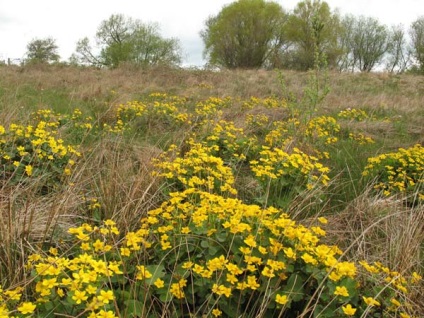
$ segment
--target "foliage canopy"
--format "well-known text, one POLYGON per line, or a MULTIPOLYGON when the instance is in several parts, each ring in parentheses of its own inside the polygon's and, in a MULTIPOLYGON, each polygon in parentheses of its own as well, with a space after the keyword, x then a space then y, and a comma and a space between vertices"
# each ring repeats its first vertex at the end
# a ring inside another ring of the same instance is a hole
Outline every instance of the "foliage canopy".
POLYGON ((142 66, 162 64, 177 65, 181 62, 181 48, 178 39, 167 39, 162 37, 159 32, 159 25, 152 23, 144 23, 139 20, 134 20, 121 14, 113 14, 108 19, 101 22, 96 33, 96 42, 100 49, 100 54, 95 54, 88 38, 84 38, 78 41, 76 48, 76 53, 73 58, 78 62, 91 65, 115 67, 124 62, 128 62, 142 66))
POLYGON ((411 26, 409 31, 412 42, 412 48, 413 56, 420 72, 424 74, 424 16, 421 17, 414 21, 411 26))
POLYGON ((391 42, 390 33, 387 27, 379 22, 376 18, 362 16, 356 17, 350 15, 345 17, 343 21, 344 31, 342 35, 343 39, 342 41, 345 45, 346 63, 345 67, 359 70, 363 72, 369 72, 383 60, 385 54, 389 51, 391 42))
POLYGON ((50 38, 38 39, 34 39, 27 44, 27 61, 31 63, 45 63, 58 62, 60 58, 58 51, 58 47, 55 39, 48 37, 50 38))
POLYGON ((274 53, 286 43, 284 32, 284 25, 287 20, 287 15, 279 4, 275 2, 266 2, 263 0, 239 0, 229 5, 225 6, 217 16, 210 17, 205 23, 206 28, 200 33, 205 45, 204 54, 210 64, 230 68, 258 68, 264 66, 272 57, 274 53))
POLYGON ((329 65, 334 65, 341 51, 338 45, 337 39, 341 29, 340 19, 338 14, 332 12, 328 4, 319 0, 307 0, 299 2, 288 20, 287 29, 287 35, 289 40, 294 44, 294 48, 289 56, 291 61, 289 67, 303 70, 307 70, 314 67, 315 55, 325 56, 329 65))

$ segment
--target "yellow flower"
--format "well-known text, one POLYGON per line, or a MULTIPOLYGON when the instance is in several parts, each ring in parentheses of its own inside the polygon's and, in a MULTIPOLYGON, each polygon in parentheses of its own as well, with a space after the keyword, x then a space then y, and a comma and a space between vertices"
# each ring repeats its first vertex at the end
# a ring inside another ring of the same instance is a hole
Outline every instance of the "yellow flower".
POLYGON ((284 248, 283 250, 285 255, 289 258, 294 259, 296 259, 296 252, 291 248, 284 248))
POLYGON ((178 283, 174 283, 171 285, 170 292, 172 295, 178 299, 181 299, 185 297, 185 292, 184 294, 183 288, 186 284, 186 280, 185 279, 181 279, 178 283))
POLYGON ((141 280, 145 278, 151 278, 152 276, 152 274, 146 269, 144 265, 137 265, 138 272, 136 276, 136 279, 141 280))
POLYGON ((227 298, 231 296, 231 288, 223 285, 214 284, 212 288, 212 292, 218 295, 225 295, 227 298))
POLYGON ((80 246, 82 250, 86 251, 91 250, 91 247, 89 243, 84 242, 80 244, 82 245, 80 246))
POLYGON ((266 265, 262 271, 262 275, 266 277, 270 277, 269 278, 275 277, 274 270, 271 268, 267 266, 266 265))
POLYGON ((192 231, 188 228, 190 227, 184 227, 181 229, 181 233, 184 234, 188 234, 192 231))
POLYGON ((4 296, 5 295, 11 300, 20 300, 20 299, 22 295, 22 288, 19 287, 12 290, 8 290, 4 292, 4 296))
POLYGON ((227 282, 231 283, 229 284, 234 284, 238 282, 238 280, 236 276, 232 274, 227 273, 226 278, 227 282))
POLYGON ((105 310, 101 310, 97 313, 96 318, 117 318, 117 316, 113 313, 114 312, 110 310, 106 312, 105 310))
POLYGON ((154 283, 154 285, 158 288, 163 288, 164 286, 164 281, 162 279, 158 278, 154 283))
POLYGON ((249 235, 244 241, 244 243, 250 247, 256 247, 257 245, 256 240, 255 242, 255 237, 253 235, 249 235))
POLYGON ((58 293, 59 297, 63 298, 65 294, 63 289, 62 288, 58 288, 57 291, 57 295, 58 293))
POLYGON ((102 251, 104 246, 104 243, 102 242, 98 239, 93 243, 93 247, 94 247, 96 252, 102 251))
POLYGON ((411 282, 413 283, 417 283, 422 280, 422 276, 415 272, 414 273, 413 271, 412 276, 411 282))
POLYGON ((347 288, 344 286, 337 286, 334 292, 334 295, 346 297, 350 296, 349 295, 347 288))
POLYGON ((275 301, 279 304, 283 305, 287 304, 288 300, 288 299, 287 295, 281 295, 277 294, 276 297, 275 301))
POLYGON ((94 295, 97 291, 97 287, 96 287, 92 285, 88 285, 86 288, 86 292, 89 294, 94 295))
POLYGON ((9 311, 5 304, 1 305, 0 306, 0 318, 9 318, 9 311))
POLYGON ((393 297, 390 301, 394 306, 399 307, 401 306, 401 303, 397 300, 394 298, 393 297))
POLYGON ((25 168, 25 171, 28 176, 31 176, 32 175, 33 167, 31 165, 27 165, 25 168))
POLYGON ((33 313, 36 307, 36 305, 31 302, 24 302, 20 305, 22 306, 17 307, 18 311, 23 314, 29 314, 33 313))
POLYGON ((171 248, 171 245, 169 241, 161 241, 161 246, 162 250, 166 250, 171 248))
POLYGON ((212 310, 212 314, 214 317, 218 317, 222 315, 222 311, 217 308, 216 308, 212 310))
POLYGON ((362 297, 365 303, 369 306, 380 306, 380 303, 378 301, 371 297, 363 297, 365 296, 362 297))
POLYGON ((327 224, 328 222, 328 220, 324 217, 320 217, 319 216, 318 221, 323 224, 327 224))
POLYGON ((108 304, 109 302, 110 301, 114 299, 114 296, 112 291, 110 290, 106 291, 102 290, 100 291, 100 295, 97 296, 97 299, 104 304, 108 304))
POLYGON ((185 269, 191 269, 194 265, 194 263, 190 261, 183 263, 182 268, 185 269))
POLYGON ((86 296, 86 292, 84 291, 75 290, 74 295, 73 294, 72 299, 77 303, 75 304, 79 304, 83 301, 87 300, 88 298, 88 296, 86 296))
POLYGON ((214 258, 210 260, 206 263, 207 266, 210 271, 215 271, 224 269, 226 264, 228 263, 228 259, 227 261, 224 255, 221 255, 221 256, 214 258))
POLYGON ((310 254, 306 253, 305 253, 300 257, 306 262, 304 263, 315 265, 318 263, 316 259, 311 256, 310 254))
POLYGON ((357 310, 357 309, 352 307, 351 304, 347 304, 346 306, 342 306, 342 310, 345 315, 349 316, 353 316, 357 310))
POLYGON ((246 287, 250 287, 253 290, 255 290, 260 287, 260 284, 257 283, 256 278, 256 277, 251 275, 247 277, 247 282, 246 287))
POLYGON ((131 252, 129 248, 122 247, 121 246, 120 251, 121 256, 128 256, 126 257, 130 256, 131 252))

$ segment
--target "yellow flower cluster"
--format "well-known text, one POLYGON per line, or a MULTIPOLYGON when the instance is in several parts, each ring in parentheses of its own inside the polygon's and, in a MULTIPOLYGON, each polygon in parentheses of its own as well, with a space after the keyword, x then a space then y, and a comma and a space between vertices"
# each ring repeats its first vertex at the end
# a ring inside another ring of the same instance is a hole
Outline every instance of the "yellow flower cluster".
POLYGON ((106 220, 101 228, 84 224, 80 227, 68 229, 70 233, 80 242, 80 252, 71 258, 59 256, 57 249, 51 248, 48 255, 34 254, 29 257, 27 267, 35 273, 35 286, 34 301, 30 302, 22 300, 23 288, 19 287, 14 289, 3 291, 0 287, 0 317, 12 317, 13 309, 6 306, 15 304, 15 308, 22 314, 32 314, 37 308, 50 301, 57 299, 62 303, 68 296, 82 312, 91 312, 87 317, 117 317, 111 310, 105 310, 112 305, 115 299, 114 292, 107 285, 107 281, 112 277, 123 274, 121 261, 108 261, 104 259, 104 253, 110 251, 119 232, 112 220, 106 220), (92 240, 94 234, 100 235, 101 239, 92 240))
POLYGON ((182 158, 178 156, 172 160, 170 156, 175 148, 171 146, 171 151, 165 153, 160 160, 155 160, 155 165, 160 171, 159 176, 169 179, 176 180, 186 189, 191 188, 201 189, 214 192, 236 194, 234 187, 234 177, 232 173, 231 168, 225 165, 223 160, 219 157, 212 155, 212 152, 219 150, 217 146, 207 147, 203 144, 194 142, 194 139, 188 142, 191 148, 182 158))
POLYGON ((287 101, 284 99, 278 99, 273 97, 261 98, 253 97, 253 96, 248 100, 243 102, 242 104, 242 108, 245 109, 251 109, 262 106, 263 107, 270 109, 281 108, 287 108, 287 101))
POLYGON ((269 117, 266 115, 262 114, 258 114, 252 115, 254 114, 247 114, 245 120, 248 125, 252 127, 264 128, 267 127, 270 121, 269 117))
POLYGON ((81 110, 77 108, 76 110, 75 108, 70 118, 73 123, 74 123, 74 127, 79 128, 86 129, 88 130, 93 128, 93 119, 91 116, 87 116, 83 118, 83 114, 81 110))
MULTIPOLYGON (((30 256, 26 269, 33 274, 33 280, 23 287, 0 289, 0 317, 42 316, 52 308, 59 314, 86 317, 116 317, 133 310, 128 316, 150 316, 149 310, 162 313, 164 308, 173 308, 178 316, 237 316, 261 314, 275 316, 275 310, 294 317, 302 304, 313 303, 311 315, 318 316, 327 309, 336 316, 360 316, 370 314, 408 316, 406 312, 408 287, 422 278, 416 273, 409 279, 377 262, 372 264, 360 261, 360 265, 342 259, 343 253, 338 247, 325 244, 326 228, 313 224, 307 227, 295 221, 269 201, 262 206, 248 204, 237 198, 236 179, 232 170, 234 161, 259 181, 264 191, 278 199, 287 189, 308 190, 327 185, 329 168, 320 163, 318 158, 301 151, 297 143, 321 140, 323 146, 336 142, 340 127, 335 118, 324 116, 302 122, 295 111, 287 121, 274 122, 264 115, 247 115, 245 123, 272 129, 261 136, 250 136, 231 121, 222 119, 223 112, 234 101, 230 98, 212 98, 190 105, 185 98, 156 93, 148 96, 144 102, 135 101, 117 106, 114 125, 104 127, 111 132, 124 132, 134 119, 155 120, 166 123, 194 125, 195 136, 182 146, 181 154, 175 145, 153 162, 157 170, 154 174, 170 181, 166 200, 142 216, 139 228, 121 234, 113 220, 107 220, 100 226, 85 224, 69 229, 73 248, 63 253, 56 248, 30 256), (361 269, 367 272, 370 281, 357 277, 361 269), (262 299, 259 306, 252 298, 262 299)), ((79 156, 78 152, 56 136, 64 118, 45 110, 37 112, 38 123, 33 126, 12 125, 7 129, 0 125, 1 160, 14 169, 20 169, 28 176, 38 173, 37 161, 54 162, 60 160, 62 168, 68 169, 73 163, 71 156, 79 156)), ((423 162, 423 147, 416 146, 398 153, 371 158, 364 174, 383 167, 390 186, 400 191, 418 185, 422 188, 423 162)), ((242 107, 286 108, 287 102, 273 98, 261 99, 251 97, 242 107)), ((92 120, 76 108, 68 120, 78 123, 92 120)), ((101 208, 97 199, 90 198, 85 201, 89 210, 101 208)), ((360 113, 346 112, 338 117, 362 120, 360 113)), ((364 135, 350 136, 361 143, 369 140, 364 135)), ((328 221, 322 217, 317 220, 324 226, 328 221)))
MULTIPOLYGON (((286 306, 301 299, 308 300, 317 287, 328 295, 325 305, 331 304, 335 310, 349 317, 375 306, 379 311, 385 295, 371 295, 356 282, 358 267, 355 263, 340 260, 341 249, 320 242, 327 232, 319 226, 306 227, 294 221, 286 214, 272 207, 263 209, 256 205, 244 204, 242 201, 190 188, 184 191, 170 194, 170 199, 144 217, 138 230, 126 233, 123 240, 118 239, 120 234, 114 221, 106 220, 100 228, 85 224, 68 231, 77 240, 78 250, 69 257, 59 256, 57 248, 51 248, 48 254, 35 254, 29 257, 27 268, 35 273, 34 301, 22 299, 23 288, 0 290, 0 317, 12 317, 15 309, 24 316, 34 314, 50 301, 71 301, 74 316, 86 313, 88 317, 116 317, 117 309, 124 310, 125 303, 116 303, 118 290, 114 289, 110 282, 126 280, 143 288, 143 292, 130 294, 141 300, 146 293, 157 296, 149 306, 157 306, 160 300, 178 302, 194 298, 197 313, 206 313, 214 310, 215 316, 222 315, 221 304, 234 297, 246 307, 254 291, 280 306, 286 306), (359 293, 361 301, 355 305, 346 302, 357 299, 359 293)), ((362 268, 373 274, 386 273, 384 281, 390 306, 383 309, 388 312, 398 312, 407 315, 402 310, 406 305, 402 295, 408 292, 405 285, 412 283, 379 263, 371 265, 361 261, 362 268)), ((417 282, 422 278, 416 273, 412 279, 417 282)), ((325 224, 327 220, 321 217, 318 222, 325 224)))
POLYGON ((157 120, 162 119, 169 120, 173 123, 178 124, 191 124, 191 115, 184 110, 186 101, 186 98, 175 96, 168 96, 167 94, 157 93, 149 94, 150 101, 131 101, 119 105, 116 109, 115 122, 112 126, 106 123, 102 127, 109 132, 120 133, 129 128, 131 122, 137 118, 144 118, 157 120))
POLYGON ((347 108, 347 109, 340 111, 337 116, 342 119, 345 119, 358 121, 362 121, 370 118, 370 117, 367 113, 367 112, 361 109, 351 108, 347 108))
MULTIPOLYGON (((71 174, 71 169, 75 162, 74 159, 81 155, 73 146, 65 144, 64 140, 57 138, 59 122, 47 122, 42 120, 33 125, 27 125, 11 124, 7 130, 0 125, 0 163, 5 167, 4 172, 6 178, 10 175, 19 181, 24 177, 39 176, 46 172, 53 173, 55 179, 62 176, 56 174, 60 171, 62 175, 67 175, 71 174)), ((36 115, 47 116, 51 113, 47 111, 39 111, 36 115)))
POLYGON ((208 134, 203 143, 204 145, 213 149, 215 154, 219 155, 227 163, 235 161, 236 163, 247 159, 245 154, 249 148, 255 147, 256 140, 252 138, 248 138, 245 134, 243 129, 236 127, 233 121, 221 120, 213 124, 212 131, 208 134))
POLYGON ((225 98, 211 97, 206 100, 198 102, 195 106, 194 113, 204 119, 211 119, 222 116, 222 110, 230 106, 232 102, 232 98, 228 97, 225 98))
POLYGON ((305 134, 315 140, 324 140, 325 144, 330 144, 334 143, 338 141, 337 135, 340 130, 340 126, 335 118, 328 116, 322 116, 313 118, 308 122, 305 134))
POLYGON ((293 182, 304 187, 304 188, 311 189, 318 184, 327 185, 329 178, 327 174, 329 169, 318 162, 318 158, 304 154, 301 150, 294 148, 292 153, 288 153, 280 148, 271 148, 267 146, 263 146, 258 160, 254 160, 250 161, 251 170, 259 180, 265 183, 272 181, 284 180, 284 183, 289 183, 293 182))
POLYGON ((374 141, 372 138, 361 133, 349 133, 349 139, 353 140, 357 142, 361 145, 370 144, 374 143, 374 141))
POLYGON ((401 148, 396 152, 382 154, 378 156, 369 158, 368 163, 363 172, 363 176, 377 177, 377 182, 374 187, 376 190, 381 191, 383 195, 388 196, 398 193, 415 196, 418 201, 424 201, 424 147, 418 144, 407 149, 401 148))

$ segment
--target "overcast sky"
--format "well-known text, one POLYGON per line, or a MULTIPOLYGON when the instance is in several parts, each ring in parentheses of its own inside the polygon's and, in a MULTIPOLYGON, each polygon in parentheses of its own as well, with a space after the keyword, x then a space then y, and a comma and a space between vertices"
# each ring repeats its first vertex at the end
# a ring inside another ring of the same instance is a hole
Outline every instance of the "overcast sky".
MULTIPOLYGON (((49 0, 0 0, 0 60, 23 58, 26 51, 26 46, 32 39, 51 37, 56 40, 62 60, 67 60, 75 50, 76 41, 87 36, 92 40, 101 21, 109 18, 111 14, 121 13, 129 17, 147 22, 158 22, 161 28, 161 34, 165 37, 174 37, 180 39, 184 54, 184 65, 200 66, 204 64, 202 56, 203 43, 199 35, 200 30, 204 27, 205 20, 211 15, 216 15, 221 9, 223 5, 233 2, 232 0, 121 0, 117 1, 103 0, 75 0, 71 1, 49 0)), ((424 15, 424 0, 326 0, 332 9, 338 8, 342 14, 349 13, 375 17, 388 26, 392 25, 403 24, 407 29, 420 15, 424 15)), ((299 1, 295 0, 275 0, 286 10, 292 10, 299 1)))

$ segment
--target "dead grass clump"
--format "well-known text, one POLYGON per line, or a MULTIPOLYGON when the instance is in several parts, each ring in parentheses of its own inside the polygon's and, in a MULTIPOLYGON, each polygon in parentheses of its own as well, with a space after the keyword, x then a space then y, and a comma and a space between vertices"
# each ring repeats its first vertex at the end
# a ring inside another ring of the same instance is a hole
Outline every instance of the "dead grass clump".
POLYGON ((81 197, 70 188, 44 195, 39 195, 39 187, 35 179, 31 184, 25 185, 19 185, 12 187, 4 187, 1 189, 0 208, 0 284, 7 282, 11 284, 20 282, 25 280, 26 275, 24 263, 27 261, 28 251, 34 252, 46 244, 50 246, 59 244, 56 238, 64 235, 69 227, 73 226, 77 220, 78 216, 76 213, 81 202, 81 197), (10 271, 13 267, 14 271, 10 271))
POLYGON ((100 142, 92 149, 79 170, 78 182, 74 185, 89 196, 97 199, 101 206, 99 211, 100 215, 96 215, 93 211, 85 211, 87 216, 103 219, 114 219, 120 228, 130 229, 137 226, 139 219, 161 199, 159 181, 150 174, 153 169, 151 161, 161 153, 160 149, 151 145, 138 145, 118 137, 114 139, 105 139, 100 142))
MULTIPOLYGON (((333 225, 328 231, 328 238, 332 244, 336 244, 346 251, 349 258, 357 260, 365 260, 371 263, 377 261, 402 274, 409 274, 415 271, 422 274, 424 268, 422 262, 422 248, 424 240, 424 206, 408 207, 403 201, 394 197, 384 198, 379 198, 371 195, 369 191, 355 198, 343 212, 329 216, 329 223, 333 225)), ((417 308, 423 308, 424 302, 421 296, 424 294, 424 286, 422 285, 416 290, 412 290, 409 296, 411 302, 417 304, 417 308)))

